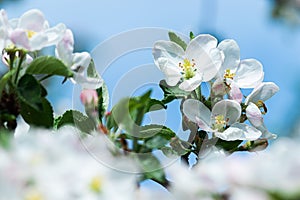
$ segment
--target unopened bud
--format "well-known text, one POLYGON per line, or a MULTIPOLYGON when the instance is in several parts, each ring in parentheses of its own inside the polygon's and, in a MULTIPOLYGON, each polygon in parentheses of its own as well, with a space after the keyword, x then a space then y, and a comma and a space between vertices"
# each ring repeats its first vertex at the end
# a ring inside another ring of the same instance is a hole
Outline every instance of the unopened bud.
POLYGON ((81 101, 85 106, 90 105, 97 105, 98 103, 98 95, 96 91, 97 90, 85 89, 81 92, 80 97, 81 101))
POLYGON ((248 143, 248 151, 251 152, 261 151, 267 148, 268 144, 268 140, 266 139, 257 139, 259 140, 251 141, 249 145, 248 143))

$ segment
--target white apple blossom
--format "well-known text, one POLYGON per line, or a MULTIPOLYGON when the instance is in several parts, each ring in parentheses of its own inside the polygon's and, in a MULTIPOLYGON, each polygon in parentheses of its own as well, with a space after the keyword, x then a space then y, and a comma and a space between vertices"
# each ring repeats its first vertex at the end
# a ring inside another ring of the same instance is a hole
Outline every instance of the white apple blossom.
POLYGON ((207 132, 211 132, 217 137, 227 141, 240 140, 256 140, 261 136, 261 132, 250 126, 246 124, 240 123, 238 121, 241 115, 241 106, 236 101, 232 100, 222 100, 215 104, 211 111, 201 102, 197 100, 191 99, 187 99, 183 104, 183 112, 188 119, 198 124, 199 128, 207 132))
POLYGON ((254 59, 248 59, 240 60, 240 49, 238 45, 235 41, 230 39, 226 39, 221 42, 217 47, 223 52, 224 56, 224 61, 220 69, 218 74, 216 76, 217 81, 213 85, 212 91, 220 86, 215 84, 219 84, 225 81, 226 85, 222 86, 230 90, 223 91, 223 95, 228 94, 229 98, 237 101, 241 104, 243 97, 243 95, 240 88, 253 88, 262 82, 264 77, 263 67, 261 63, 254 59))
POLYGON ((153 53, 155 63, 158 68, 165 74, 165 78, 168 85, 174 86, 180 82, 179 88, 186 91, 191 91, 197 88, 200 84, 202 82, 210 81, 217 73, 223 61, 223 56, 221 52, 216 48, 217 44, 217 39, 210 35, 203 34, 196 37, 190 41, 185 50, 177 44, 171 41, 159 41, 154 44, 153 53))
POLYGON ((33 9, 26 12, 19 18, 10 20, 9 26, 9 30, 8 35, 10 40, 15 46, 27 49, 27 50, 32 51, 39 50, 43 48, 48 46, 55 45, 63 36, 66 28, 64 24, 61 23, 53 27, 50 27, 48 22, 41 11, 36 9, 33 9))
POLYGON ((1 51, 10 43, 9 38, 9 32, 10 28, 9 23, 6 12, 5 10, 1 9, 0 12, 0 37, 1 35, 0 40, 0 49, 1 51))
POLYGON ((55 50, 56 57, 62 60, 62 62, 68 66, 74 73, 73 77, 71 80, 75 83, 76 83, 80 84, 83 88, 90 89, 96 89, 102 86, 103 82, 103 80, 99 77, 87 77, 85 73, 87 69, 91 62, 91 57, 89 53, 88 52, 74 53, 73 54, 74 46, 74 40, 72 31, 69 29, 67 29, 63 37, 58 43, 55 50))
POLYGON ((275 83, 271 82, 264 82, 260 84, 247 96, 245 100, 245 104, 247 105, 246 111, 246 115, 251 124, 255 127, 262 132, 262 137, 265 138, 270 139, 274 139, 278 136, 277 135, 269 132, 266 127, 263 121, 263 115, 266 111, 266 107, 264 102, 270 98, 276 93, 279 91, 279 88, 275 83), (263 111, 260 110, 262 107, 263 111))
MULTIPOLYGON (((0 189, 1 195, 0 199, 50 200, 54 199, 61 200, 88 199, 116 199, 129 200, 134 199, 135 193, 135 179, 134 174, 129 174, 123 173, 105 166, 92 157, 88 151, 83 145, 81 140, 85 140, 84 138, 80 139, 76 133, 76 129, 69 127, 64 127, 58 131, 36 130, 32 130, 25 134, 11 141, 10 147, 6 150, 0 148, 1 159, 0 166, 0 189)), ((93 137, 95 145, 103 146, 103 137, 93 137)), ((101 148, 102 154, 106 154, 110 153, 107 148, 101 148)), ((126 159, 126 163, 131 166, 133 161, 126 159)), ((123 162, 120 156, 115 162, 123 162)), ((111 161, 115 159, 111 153, 110 156, 111 161)))

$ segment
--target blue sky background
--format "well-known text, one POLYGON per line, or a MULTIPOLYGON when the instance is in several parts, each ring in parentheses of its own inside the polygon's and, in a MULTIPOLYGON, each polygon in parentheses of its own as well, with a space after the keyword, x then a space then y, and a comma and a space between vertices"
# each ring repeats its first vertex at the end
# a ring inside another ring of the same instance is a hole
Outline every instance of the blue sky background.
MULTIPOLYGON (((89 0, 85 1, 79 0, 61 0, 56 2, 48 0, 39 1, 27 0, 5 1, 1 5, 8 13, 9 18, 18 17, 27 10, 34 8, 40 9, 52 25, 62 22, 72 29, 75 37, 76 49, 80 51, 92 51, 98 44, 116 34, 133 29, 147 27, 159 27, 187 34, 191 31, 197 34, 204 33, 211 33, 220 39, 231 38, 237 41, 241 49, 241 58, 255 58, 263 62, 265 74, 265 81, 272 81, 279 85, 281 91, 266 103, 269 111, 265 117, 265 121, 270 130, 280 135, 285 135, 289 134, 294 123, 299 116, 298 101, 300 94, 300 83, 298 77, 300 73, 300 29, 274 20, 271 16, 272 5, 271 1, 265 0, 214 0, 190 0, 186 1, 170 0, 160 0, 142 1, 138 0, 118 1, 89 0)), ((115 73, 116 77, 110 76, 104 77, 109 88, 113 88, 114 79, 127 69, 138 65, 152 62, 151 49, 135 56, 128 56, 115 62, 114 65, 127 66, 123 71, 116 68, 111 73, 115 73)), ((52 85, 53 94, 49 97, 56 107, 56 111, 60 112, 62 108, 72 107, 73 86, 70 82, 62 86, 58 84, 52 85)), ((178 123, 167 122, 171 128, 176 128, 178 123)), ((155 90, 155 96, 160 97, 160 92, 155 90)))

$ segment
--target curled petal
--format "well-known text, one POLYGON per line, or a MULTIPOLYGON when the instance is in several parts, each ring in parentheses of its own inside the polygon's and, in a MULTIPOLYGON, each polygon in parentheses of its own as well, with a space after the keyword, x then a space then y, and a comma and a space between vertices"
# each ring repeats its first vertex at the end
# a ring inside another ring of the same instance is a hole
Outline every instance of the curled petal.
POLYGON ((260 110, 255 104, 250 102, 246 109, 246 115, 248 119, 253 126, 257 128, 258 127, 260 127, 263 123, 263 118, 262 114, 260 110))
POLYGON ((30 49, 29 39, 27 35, 26 31, 25 31, 21 29, 16 29, 10 33, 10 39, 15 45, 23 47, 23 48, 30 49))
POLYGON ((72 79, 71 78, 72 82, 79 84, 82 88, 89 89, 95 89, 93 90, 100 88, 103 84, 103 79, 99 78, 96 78, 86 77, 82 74, 76 73, 74 73, 74 75, 72 79))
POLYGON ((187 118, 191 121, 196 123, 203 128, 207 129, 207 127, 210 127, 210 123, 211 113, 209 109, 201 102, 197 100, 191 99, 187 99, 189 100, 184 101, 183 106, 183 112, 187 118))
POLYGON ((219 48, 224 54, 224 61, 221 68, 220 69, 220 73, 224 73, 226 69, 228 69, 234 72, 235 72, 240 62, 240 49, 236 41, 229 39, 225 39, 227 40, 223 40, 218 46, 218 50, 219 48))
POLYGON ((258 139, 262 134, 260 131, 248 125, 240 123, 234 123, 227 129, 223 132, 216 132, 215 135, 217 137, 227 141, 243 140, 247 140, 252 141, 258 139))
POLYGON ((212 117, 214 117, 219 115, 223 115, 227 123, 227 125, 230 125, 236 122, 240 118, 241 114, 241 108, 240 104, 233 100, 222 100, 215 104, 215 105, 212 110, 212 117))
POLYGON ((72 60, 73 66, 72 64, 71 69, 79 73, 83 72, 89 65, 91 61, 91 57, 89 53, 85 52, 80 52, 82 53, 74 53, 73 56, 72 60))
POLYGON ((252 102, 255 103, 260 100, 265 101, 272 97, 275 94, 279 91, 279 88, 275 83, 271 82, 264 82, 260 84, 248 95, 249 96, 245 99, 245 103, 246 105, 250 103, 248 102, 252 102))
POLYGON ((257 85, 263 81, 264 75, 263 68, 262 64, 258 61, 254 59, 246 59, 241 61, 236 72, 236 76, 234 77, 234 81, 237 83, 240 88, 253 88, 257 85))

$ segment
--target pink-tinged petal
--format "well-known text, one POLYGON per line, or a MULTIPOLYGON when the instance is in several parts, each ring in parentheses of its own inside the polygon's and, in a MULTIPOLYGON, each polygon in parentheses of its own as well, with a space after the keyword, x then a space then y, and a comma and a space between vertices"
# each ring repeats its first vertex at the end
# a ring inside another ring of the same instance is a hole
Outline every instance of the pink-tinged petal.
POLYGON ((68 28, 65 32, 64 36, 61 40, 56 46, 55 53, 56 57, 60 59, 68 66, 70 66, 72 62, 72 56, 74 48, 74 40, 72 31, 69 29, 68 28))
POLYGON ((254 59, 246 59, 241 61, 236 72, 236 74, 234 78, 234 80, 238 85, 241 88, 253 88, 262 82, 264 77, 263 67, 261 63, 258 61, 254 59))
POLYGON ((263 118, 262 114, 260 110, 255 104, 250 102, 247 107, 246 110, 246 115, 248 119, 253 126, 257 128, 258 127, 260 127, 263 123, 263 118))
POLYGON ((214 130, 210 128, 210 124, 208 124, 204 121, 197 117, 196 118, 196 122, 199 128, 204 131, 210 132, 214 132, 214 130))
POLYGON ((180 46, 173 42, 169 41, 159 41, 154 44, 154 46, 152 52, 156 66, 160 69, 163 67, 169 66, 179 68, 179 63, 182 62, 183 62, 185 53, 184 52, 184 51, 180 46), (164 60, 162 67, 160 60, 162 59, 164 60), (167 62, 165 62, 166 59, 167 62))
POLYGON ((264 101, 268 100, 270 98, 279 91, 279 88, 275 83, 271 82, 264 82, 260 84, 259 84, 248 96, 245 100, 245 104, 249 104, 249 102, 258 103, 256 102, 260 100, 264 101))
POLYGON ((227 129, 223 132, 216 132, 215 135, 217 137, 227 141, 243 140, 247 140, 252 141, 258 139, 262 134, 260 131, 248 125, 240 123, 234 123, 227 129))
POLYGON ((22 47, 26 49, 30 49, 29 40, 27 36, 27 34, 24 30, 20 29, 15 29, 12 33, 11 31, 10 37, 9 35, 11 41, 17 46, 18 46, 22 47))
POLYGON ((202 82, 202 78, 201 74, 197 73, 196 73, 194 77, 187 80, 184 80, 179 86, 180 89, 186 91, 192 91, 196 89, 200 84, 202 82))
POLYGON ((211 93, 215 96, 224 96, 226 93, 226 86, 224 82, 224 79, 222 78, 218 78, 213 84, 211 89, 211 93))
MULTIPOLYGON (((210 127, 211 113, 209 109, 201 102, 197 100, 193 99, 189 99, 183 102, 183 112, 186 117, 191 121, 196 123, 202 127, 204 128, 204 127, 210 127)), ((206 128, 204 129, 208 129, 206 128)))
POLYGON ((80 95, 80 99, 82 103, 82 104, 87 105, 91 105, 89 104, 97 105, 98 103, 98 99, 99 101, 97 91, 93 89, 85 89, 83 90, 82 90, 80 95))
POLYGON ((221 68, 220 69, 220 73, 224 74, 225 70, 228 69, 234 72, 236 71, 238 66, 240 62, 240 49, 236 41, 229 39, 225 39, 227 40, 223 40, 218 46, 218 50, 219 48, 224 54, 224 61, 221 68))
POLYGON ((228 95, 230 99, 237 101, 239 103, 241 103, 243 98, 243 95, 239 87, 234 81, 229 81, 231 82, 230 85, 230 90, 228 95))
POLYGON ((233 100, 222 100, 215 104, 212 110, 212 117, 215 117, 221 115, 223 116, 227 123, 227 125, 230 125, 236 122, 237 122, 241 115, 241 108, 240 104, 233 100))
POLYGON ((26 12, 20 17, 18 27, 25 30, 30 30, 35 32, 39 32, 43 30, 44 30, 45 25, 46 21, 42 12, 36 9, 33 9, 26 12))

